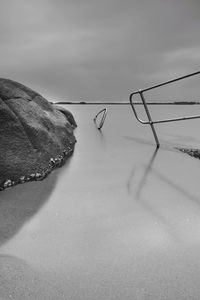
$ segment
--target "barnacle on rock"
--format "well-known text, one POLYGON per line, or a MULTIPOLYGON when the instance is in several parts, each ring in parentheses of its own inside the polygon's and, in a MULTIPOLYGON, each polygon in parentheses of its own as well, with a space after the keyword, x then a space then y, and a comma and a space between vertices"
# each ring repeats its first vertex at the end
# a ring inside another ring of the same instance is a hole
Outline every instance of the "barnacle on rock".
POLYGON ((4 183, 4 188, 10 187, 12 185, 12 181, 9 179, 7 179, 4 183))

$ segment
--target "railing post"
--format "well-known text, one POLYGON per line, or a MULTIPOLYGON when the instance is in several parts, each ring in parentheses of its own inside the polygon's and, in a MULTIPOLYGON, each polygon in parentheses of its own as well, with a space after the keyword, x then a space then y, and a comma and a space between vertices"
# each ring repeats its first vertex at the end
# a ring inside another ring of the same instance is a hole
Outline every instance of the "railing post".
POLYGON ((145 109, 145 111, 147 115, 149 122, 150 125, 154 136, 157 147, 158 149, 160 146, 160 145, 157 134, 155 129, 154 124, 151 117, 149 110, 144 97, 143 92, 142 90, 137 91, 139 92, 141 99, 145 109))

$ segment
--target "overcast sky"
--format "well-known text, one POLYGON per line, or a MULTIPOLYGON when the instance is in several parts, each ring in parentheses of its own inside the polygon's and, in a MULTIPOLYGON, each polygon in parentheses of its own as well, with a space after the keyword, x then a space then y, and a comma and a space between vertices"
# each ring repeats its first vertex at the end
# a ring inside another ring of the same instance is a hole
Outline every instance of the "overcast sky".
MULTIPOLYGON (((126 101, 131 91, 164 81, 174 77, 183 75, 200 69, 200 0, 0 0, 1 7, 0 12, 0 71, 1 77, 8 78, 18 81, 34 89, 50 100, 67 101, 126 101)), ((192 84, 190 90, 199 92, 200 80, 192 84)))

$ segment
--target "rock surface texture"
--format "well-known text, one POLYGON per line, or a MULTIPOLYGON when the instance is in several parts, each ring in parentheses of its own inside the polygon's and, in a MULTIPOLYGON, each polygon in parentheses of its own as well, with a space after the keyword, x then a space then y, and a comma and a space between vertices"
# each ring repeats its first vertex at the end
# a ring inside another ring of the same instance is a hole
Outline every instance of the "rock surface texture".
POLYGON ((52 104, 40 95, 27 87, 14 81, 7 79, 0 79, 0 191, 6 188, 17 184, 35 180, 42 180, 55 168, 61 166, 65 161, 73 152, 76 140, 73 133, 76 123, 71 113, 58 106, 52 104))

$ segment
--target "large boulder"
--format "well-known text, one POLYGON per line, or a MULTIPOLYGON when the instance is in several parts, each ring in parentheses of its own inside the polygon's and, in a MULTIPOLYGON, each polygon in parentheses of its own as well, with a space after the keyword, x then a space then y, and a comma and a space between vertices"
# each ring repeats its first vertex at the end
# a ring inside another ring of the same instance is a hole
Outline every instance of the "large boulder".
POLYGON ((40 180, 44 178, 55 168, 62 165, 69 156, 73 153, 74 145, 76 141, 73 133, 76 123, 72 115, 69 111, 54 105, 37 93, 23 85, 8 79, 0 79, 0 190, 21 183, 34 180, 40 180))

